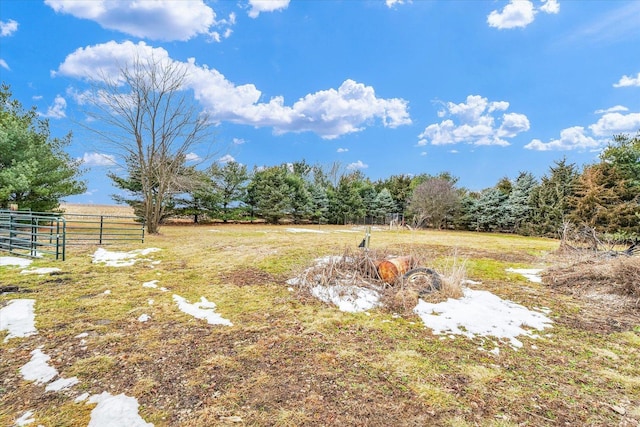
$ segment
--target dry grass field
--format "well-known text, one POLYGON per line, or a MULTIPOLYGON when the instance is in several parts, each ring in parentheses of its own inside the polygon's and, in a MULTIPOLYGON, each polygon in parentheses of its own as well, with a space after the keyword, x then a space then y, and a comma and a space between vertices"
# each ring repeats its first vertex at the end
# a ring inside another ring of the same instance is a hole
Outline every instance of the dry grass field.
MULTIPOLYGON (((6 331, 0 331, 0 425, 11 426, 25 411, 33 411, 37 426, 88 426, 94 405, 73 401, 79 394, 125 394, 138 399, 140 417, 156 426, 552 426, 640 426, 640 306, 629 282, 640 269, 640 257, 602 262, 581 260, 579 275, 568 274, 578 268, 572 260, 557 255, 558 241, 509 235, 435 231, 373 230, 370 248, 388 253, 418 255, 424 264, 443 273, 457 262, 474 287, 527 307, 546 307, 554 325, 537 338, 519 337, 523 344, 519 350, 489 337, 435 335, 412 311, 381 307, 362 313, 347 313, 316 299, 303 289, 286 283, 312 265, 317 258, 356 249, 365 231, 345 226, 306 226, 307 232, 293 232, 286 226, 248 225, 168 225, 141 243, 108 246, 109 252, 159 247, 147 260, 128 267, 112 267, 91 263, 97 246, 70 247, 65 262, 37 258, 31 267, 59 267, 58 274, 23 275, 20 268, 0 267, 0 286, 18 286, 19 292, 0 294, 0 308, 15 298, 34 298, 37 335, 3 341, 6 331), (60 392, 46 392, 44 386, 25 380, 19 373, 37 347, 52 358, 49 362, 65 378, 78 377, 77 385, 60 392), (216 312, 234 325, 212 325, 178 310, 173 294, 194 302, 203 297, 216 304, 216 312), (507 268, 545 268, 543 283, 534 283, 517 274, 506 272, 507 268), (479 350, 488 342, 497 345, 499 353, 479 350), (158 288, 141 286, 156 280, 158 288), (144 313, 150 317, 145 323, 139 320, 144 313)), ((65 207, 77 213, 86 207, 72 205, 65 207)))

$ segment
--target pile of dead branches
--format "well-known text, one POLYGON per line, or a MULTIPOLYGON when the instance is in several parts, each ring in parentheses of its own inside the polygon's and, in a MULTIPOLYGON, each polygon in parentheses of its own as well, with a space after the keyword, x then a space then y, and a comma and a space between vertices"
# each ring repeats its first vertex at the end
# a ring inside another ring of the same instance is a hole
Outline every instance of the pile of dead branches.
POLYGON ((404 254, 398 254, 386 249, 371 249, 367 250, 347 248, 341 256, 329 256, 316 260, 314 265, 306 269, 288 284, 296 286, 304 295, 310 295, 313 288, 317 286, 331 287, 338 286, 345 292, 361 288, 367 288, 378 293, 383 307, 395 313, 404 314, 410 314, 420 298, 426 298, 431 302, 435 302, 449 298, 458 298, 462 296, 462 284, 465 279, 465 263, 458 261, 457 257, 443 267, 443 272, 430 268, 441 284, 437 292, 425 293, 425 283, 418 280, 404 280, 402 273, 392 282, 385 281, 380 275, 378 267, 381 261, 399 257, 408 258, 407 271, 413 269, 427 266, 432 267, 427 256, 418 253, 404 254))
POLYGON ((544 282, 558 289, 576 296, 593 299, 608 300, 612 303, 623 307, 640 309, 640 256, 627 256, 611 258, 605 258, 597 255, 587 256, 582 255, 573 259, 565 257, 565 262, 558 266, 547 270, 544 274, 544 282))

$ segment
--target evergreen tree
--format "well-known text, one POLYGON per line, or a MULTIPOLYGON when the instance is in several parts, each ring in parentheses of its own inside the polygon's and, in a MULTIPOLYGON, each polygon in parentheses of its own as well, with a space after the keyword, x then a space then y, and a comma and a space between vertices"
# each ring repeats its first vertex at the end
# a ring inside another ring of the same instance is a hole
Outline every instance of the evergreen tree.
POLYGON ((504 207, 505 218, 503 220, 506 230, 522 234, 529 234, 532 230, 533 205, 531 199, 532 194, 538 184, 534 176, 528 172, 521 172, 512 187, 504 207))
POLYGON ((302 220, 310 217, 312 210, 312 200, 307 181, 300 175, 296 174, 294 168, 294 173, 287 174, 286 182, 288 187, 289 194, 290 212, 293 218, 295 224, 298 224, 302 220))
POLYGON ((221 166, 217 163, 213 163, 205 172, 210 182, 208 189, 212 194, 208 195, 199 193, 202 199, 208 201, 207 205, 210 211, 216 211, 221 210, 223 222, 227 222, 230 217, 230 209, 232 204, 241 202, 244 198, 246 188, 246 184, 249 178, 246 165, 235 162, 228 162, 221 166))
POLYGON ((378 180, 375 185, 378 194, 382 189, 386 188, 392 197, 397 210, 395 213, 404 213, 409 202, 413 190, 411 186, 412 182, 412 178, 407 175, 395 175, 383 180, 378 180))
POLYGON ((497 187, 492 187, 481 192, 480 196, 475 203, 474 212, 477 231, 501 231, 505 225, 504 221, 505 217, 505 204, 509 195, 497 187))
POLYGON ((577 180, 576 187, 576 196, 571 198, 571 205, 573 209, 570 216, 575 222, 585 224, 599 232, 614 234, 621 240, 631 240, 640 236, 640 140, 638 136, 632 138, 626 135, 617 135, 614 140, 601 154, 599 163, 587 166, 577 180))
POLYGON ((389 190, 383 187, 378 193, 375 199, 374 204, 374 212, 376 217, 386 218, 387 214, 397 213, 397 207, 393 199, 389 190))
POLYGON ((39 212, 45 212, 57 209, 65 196, 80 194, 87 190, 85 183, 79 180, 81 161, 72 159, 63 149, 71 143, 71 133, 61 139, 51 137, 48 121, 39 119, 35 108, 25 112, 20 102, 11 99, 10 87, 4 84, 0 88, 0 208, 8 208, 10 204, 17 204, 19 209, 28 209, 39 212))
POLYGON ((568 219, 570 211, 569 201, 574 195, 576 181, 579 175, 574 164, 568 164, 565 157, 564 159, 555 162, 555 166, 551 166, 549 174, 542 177, 540 185, 535 188, 532 193, 531 198, 533 210, 533 216, 532 220, 536 234, 553 237, 557 237, 563 225, 568 219))
POLYGON ((254 172, 252 179, 248 186, 248 197, 247 202, 255 209, 255 213, 265 219, 268 223, 277 224, 290 210, 291 203, 290 198, 290 190, 287 180, 287 170, 286 166, 272 166, 254 172))
POLYGON ((319 185, 313 184, 310 186, 311 208, 311 218, 313 222, 317 223, 321 223, 328 220, 327 215, 329 207, 329 198, 326 189, 319 185))

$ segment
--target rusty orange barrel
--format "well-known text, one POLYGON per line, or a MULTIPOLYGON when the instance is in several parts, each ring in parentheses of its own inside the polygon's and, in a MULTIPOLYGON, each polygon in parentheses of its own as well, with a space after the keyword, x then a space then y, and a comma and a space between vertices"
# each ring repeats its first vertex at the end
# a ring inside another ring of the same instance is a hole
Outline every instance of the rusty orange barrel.
POLYGON ((398 257, 384 260, 379 262, 377 266, 379 276, 384 282, 389 283, 394 282, 397 278, 405 273, 410 269, 412 262, 412 257, 408 256, 398 257))

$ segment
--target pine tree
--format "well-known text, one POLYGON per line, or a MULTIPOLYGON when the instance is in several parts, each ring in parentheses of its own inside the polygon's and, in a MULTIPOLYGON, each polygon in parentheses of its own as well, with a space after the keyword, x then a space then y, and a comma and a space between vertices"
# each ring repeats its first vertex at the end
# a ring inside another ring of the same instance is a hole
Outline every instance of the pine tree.
POLYGON ((8 208, 10 204, 17 204, 19 209, 28 209, 39 212, 51 211, 58 208, 62 199, 66 196, 84 193, 86 189, 85 183, 79 180, 81 161, 72 159, 63 149, 71 143, 71 133, 62 139, 51 137, 48 121, 39 119, 35 108, 25 112, 18 101, 12 100, 9 86, 3 84, 0 88, 0 208, 8 208))

